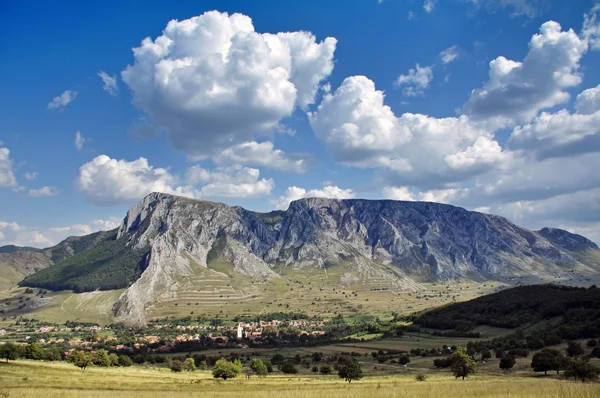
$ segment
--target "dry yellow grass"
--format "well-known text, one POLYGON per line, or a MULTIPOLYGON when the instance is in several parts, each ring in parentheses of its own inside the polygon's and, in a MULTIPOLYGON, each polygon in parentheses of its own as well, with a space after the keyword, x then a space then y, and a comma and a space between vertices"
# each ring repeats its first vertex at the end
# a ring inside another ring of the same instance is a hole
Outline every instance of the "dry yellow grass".
POLYGON ((198 372, 175 374, 165 369, 147 369, 139 367, 127 368, 92 368, 82 371, 69 364, 20 361, 14 363, 0 365, 0 397, 35 397, 46 398, 59 397, 63 398, 78 397, 220 397, 242 396, 246 398, 271 397, 310 398, 377 398, 382 397, 413 398, 428 397, 467 398, 496 397, 593 398, 600 397, 600 384, 583 384, 541 377, 499 377, 481 376, 473 377, 463 382, 450 376, 433 376, 424 382, 417 382, 410 376, 370 377, 347 384, 334 376, 324 377, 302 377, 270 376, 265 379, 253 378, 249 380, 240 378, 223 382, 212 379, 209 372, 198 372))

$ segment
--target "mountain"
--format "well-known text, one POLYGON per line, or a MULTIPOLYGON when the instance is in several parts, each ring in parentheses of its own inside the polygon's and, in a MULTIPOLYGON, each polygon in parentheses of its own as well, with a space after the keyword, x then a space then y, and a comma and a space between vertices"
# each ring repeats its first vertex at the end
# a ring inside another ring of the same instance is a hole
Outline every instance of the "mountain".
POLYGON ((238 279, 244 286, 232 289, 242 298, 257 294, 257 284, 276 281, 291 273, 302 275, 321 269, 330 281, 340 286, 351 286, 371 280, 382 280, 399 290, 417 290, 420 282, 465 278, 477 280, 499 279, 522 275, 537 277, 559 274, 574 268, 593 274, 600 264, 583 260, 600 258, 597 246, 583 237, 560 230, 545 228, 536 232, 519 227, 504 218, 437 203, 379 200, 306 198, 292 202, 287 211, 259 213, 223 204, 197 200, 153 192, 129 210, 118 230, 68 240, 41 253, 51 253, 51 265, 25 278, 21 285, 83 291, 128 287, 114 306, 115 319, 127 322, 144 322, 157 303, 184 295, 192 290, 200 292, 204 280, 226 277, 238 279))

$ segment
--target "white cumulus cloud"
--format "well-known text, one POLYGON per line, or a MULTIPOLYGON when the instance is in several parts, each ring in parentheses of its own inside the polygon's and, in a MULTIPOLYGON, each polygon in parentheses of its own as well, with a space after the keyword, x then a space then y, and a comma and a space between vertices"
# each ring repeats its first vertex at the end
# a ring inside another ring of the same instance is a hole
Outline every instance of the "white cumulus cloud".
POLYGON ((468 177, 483 173, 502 162, 504 157, 501 146, 495 141, 492 133, 472 123, 467 116, 437 119, 426 115, 406 113, 397 118, 389 106, 384 105, 384 92, 375 89, 374 82, 363 76, 348 77, 333 94, 326 95, 316 111, 309 114, 309 121, 317 137, 325 142, 336 161, 349 165, 366 168, 381 168, 389 171, 394 184, 417 185, 430 188, 443 186, 448 183, 460 181, 468 177))
POLYGON ((299 173, 305 172, 312 162, 312 159, 306 155, 296 154, 286 154, 283 150, 275 149, 273 143, 268 141, 264 142, 248 141, 223 150, 211 159, 218 165, 237 165, 235 164, 254 166, 259 166, 282 171, 298 172, 299 173))
POLYGON ((169 140, 175 149, 185 152, 190 158, 201 159, 208 157, 216 151, 251 140, 253 134, 279 129, 282 119, 291 115, 296 107, 305 108, 314 102, 317 91, 333 69, 333 56, 337 41, 330 37, 319 43, 311 33, 303 31, 272 34, 256 32, 249 16, 212 11, 183 21, 172 20, 155 41, 147 37, 134 51, 135 63, 122 71, 122 80, 133 90, 133 105, 143 110, 154 123, 166 131, 169 140))
POLYGON ((417 63, 414 69, 412 67, 406 75, 400 75, 394 83, 395 86, 403 86, 403 94, 408 97, 415 96, 420 96, 424 94, 433 79, 433 71, 432 66, 428 66, 422 67, 417 63))
POLYGON ((10 150, 7 148, 0 148, 0 187, 10 188, 14 190, 18 190, 19 186, 13 170, 13 162, 10 156, 10 150))
POLYGON ((549 21, 542 25, 539 33, 531 38, 529 52, 522 62, 513 61, 501 56, 490 62, 489 80, 483 87, 472 91, 471 96, 462 110, 473 119, 486 120, 498 127, 527 122, 534 118, 540 110, 552 107, 567 102, 570 97, 566 90, 580 84, 582 79, 579 72, 580 60, 587 50, 588 46, 586 40, 580 38, 573 30, 563 31, 557 22, 549 21))

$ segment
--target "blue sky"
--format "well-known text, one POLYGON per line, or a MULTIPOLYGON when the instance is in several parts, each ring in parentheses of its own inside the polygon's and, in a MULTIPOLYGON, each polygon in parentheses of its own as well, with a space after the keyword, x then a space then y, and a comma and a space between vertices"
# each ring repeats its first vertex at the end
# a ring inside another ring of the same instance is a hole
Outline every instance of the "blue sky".
POLYGON ((595 171, 600 165, 600 21, 596 1, 504 0, 358 0, 354 1, 168 2, 13 2, 0 4, 0 88, 0 244, 47 246, 65 237, 115 227, 128 208, 153 189, 265 211, 287 207, 288 201, 307 196, 379 198, 438 201, 502 215, 526 227, 558 226, 600 240, 600 178, 595 171))

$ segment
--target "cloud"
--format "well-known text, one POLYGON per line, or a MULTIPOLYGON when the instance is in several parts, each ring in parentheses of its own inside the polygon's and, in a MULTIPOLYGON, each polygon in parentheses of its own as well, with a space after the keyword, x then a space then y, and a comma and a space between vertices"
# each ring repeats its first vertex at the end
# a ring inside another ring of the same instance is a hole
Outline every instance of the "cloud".
POLYGON ((477 8, 483 7, 493 14, 500 9, 512 9, 511 16, 512 17, 524 16, 531 19, 531 18, 535 17, 538 11, 537 6, 540 0, 462 0, 472 4, 477 8))
POLYGON ((110 230, 116 228, 122 220, 116 217, 111 217, 106 220, 94 220, 86 224, 75 224, 67 226, 44 228, 24 226, 14 222, 8 222, 0 220, 0 246, 6 245, 29 246, 44 248, 52 246, 56 244, 70 236, 77 236, 86 235, 103 230, 110 230))
POLYGON ((208 170, 198 166, 191 166, 186 173, 186 181, 191 185, 205 184, 199 190, 196 194, 197 197, 206 198, 216 197, 227 198, 248 198, 264 196, 270 194, 275 185, 273 179, 259 179, 260 173, 258 169, 246 167, 234 166, 212 170, 208 170))
POLYGON ((408 187, 403 187, 385 186, 382 191, 382 196, 387 199, 406 201, 421 201, 441 203, 451 203, 456 197, 460 193, 460 189, 445 189, 433 190, 422 192, 412 193, 408 187))
POLYGON ((597 87, 591 88, 585 90, 577 96, 575 104, 575 108, 577 111, 577 113, 584 114, 592 114, 600 110, 600 84, 597 87))
POLYGON ((117 80, 117 79, 115 75, 111 76, 106 73, 107 72, 102 71, 98 73, 98 76, 102 79, 103 83, 103 90, 107 92, 112 95, 116 95, 118 91, 117 80))
POLYGON ((24 174, 24 178, 29 181, 35 180, 38 177, 39 173, 37 172, 25 172, 24 174))
POLYGON ((433 12, 438 0, 425 0, 423 7, 426 12, 429 13, 433 12))
POLYGON ((171 174, 168 169, 152 167, 145 158, 141 157, 133 161, 119 160, 113 159, 105 155, 99 155, 91 161, 82 165, 79 170, 79 174, 76 180, 76 187, 84 196, 87 200, 95 204, 100 205, 130 204, 137 201, 150 192, 162 192, 187 196, 194 196, 192 188, 188 187, 177 186, 178 181, 177 177, 171 174))
POLYGON ((90 203, 105 206, 120 204, 132 204, 151 192, 162 192, 177 195, 203 199, 218 198, 245 198, 261 196, 270 194, 275 185, 273 179, 259 178, 259 169, 235 166, 210 170, 204 169, 199 166, 192 166, 186 171, 185 181, 165 168, 156 168, 150 165, 146 159, 141 157, 133 161, 119 160, 113 159, 105 155, 99 155, 91 161, 81 166, 79 174, 76 180, 76 187, 90 203))
POLYGON ((439 56, 443 64, 448 64, 458 59, 459 55, 459 49, 457 45, 454 45, 440 52, 439 56))
POLYGON ((508 147, 512 150, 520 150, 541 160, 551 157, 559 157, 572 156, 584 153, 600 151, 600 111, 590 114, 572 114, 564 109, 554 113, 548 113, 544 112, 533 120, 530 124, 516 127, 513 131, 508 142, 508 147))
POLYGON ((273 143, 268 141, 260 143, 253 141, 248 141, 223 150, 212 159, 217 165, 233 165, 240 164, 252 166, 262 166, 271 169, 301 173, 306 171, 309 166, 314 163, 312 159, 306 155, 296 154, 287 154, 278 149, 274 149, 273 143))
POLYGON ((19 188, 19 185, 16 178, 12 168, 13 162, 10 156, 10 150, 7 148, 0 148, 0 187, 9 188, 16 190, 19 188))
POLYGON ((436 118, 425 115, 406 113, 397 118, 389 106, 384 105, 384 92, 375 89, 374 82, 363 76, 348 77, 333 94, 326 95, 316 111, 308 114, 310 123, 317 137, 324 141, 336 160, 347 165, 366 168, 380 168, 387 171, 386 178, 395 184, 414 185, 431 188, 443 186, 487 171, 503 162, 504 155, 501 146, 495 141, 492 133, 472 123, 466 115, 455 118, 436 118))
POLYGON ((75 146, 78 151, 80 151, 83 149, 84 145, 87 140, 80 132, 81 131, 77 131, 75 135, 75 146))
POLYGON ((55 187, 48 186, 44 186, 38 189, 30 189, 28 192, 28 196, 33 197, 55 196, 59 194, 59 190, 55 187))
POLYGON ((162 35, 154 40, 147 38, 134 51, 135 63, 122 71, 122 80, 132 89, 134 105, 144 111, 155 124, 165 130, 172 146, 194 159, 203 159, 218 151, 251 140, 254 134, 269 132, 278 128, 283 118, 290 116, 296 107, 304 109, 315 101, 315 97, 322 82, 330 75, 333 68, 333 56, 337 41, 330 37, 319 43, 311 33, 303 31, 272 34, 255 32, 251 19, 245 15, 221 13, 213 11, 186 20, 169 22, 162 35))
POLYGON ((584 20, 583 27, 581 33, 582 37, 589 42, 590 47, 595 50, 600 50, 600 19, 598 15, 600 14, 600 2, 593 7, 589 13, 584 14, 584 20))
POLYGON ((76 98, 78 94, 77 91, 65 90, 60 96, 54 97, 47 107, 49 109, 63 109, 71 102, 76 98))
POLYGON ((471 96, 462 110, 473 119, 486 120, 498 127, 507 126, 528 122, 535 117, 540 110, 553 107, 568 101, 570 97, 566 89, 579 85, 581 81, 579 70, 579 61, 587 50, 587 42, 579 37, 573 30, 563 31, 557 22, 549 21, 542 25, 539 33, 531 38, 529 52, 522 62, 513 61, 501 56, 490 62, 489 80, 483 87, 472 91, 471 96))
POLYGON ((284 194, 274 201, 272 202, 278 210, 286 210, 291 202, 303 198, 317 197, 339 199, 348 199, 353 198, 355 194, 352 189, 343 189, 336 186, 326 186, 321 189, 306 190, 295 186, 292 186, 287 188, 284 194))
POLYGON ((420 96, 424 94, 433 79, 433 73, 432 66, 421 67, 418 63, 416 67, 410 69, 407 75, 400 75, 394 83, 395 86, 404 86, 403 90, 403 94, 408 97, 415 96, 420 96))

